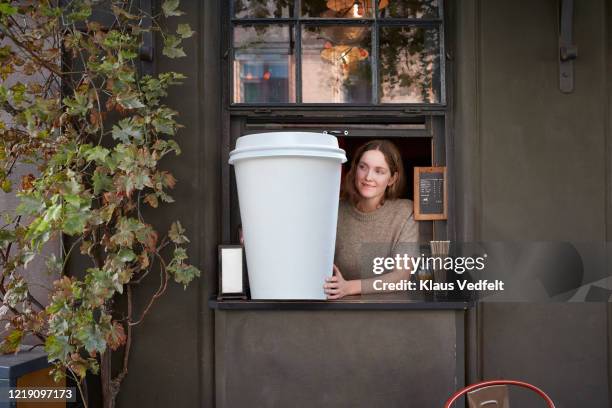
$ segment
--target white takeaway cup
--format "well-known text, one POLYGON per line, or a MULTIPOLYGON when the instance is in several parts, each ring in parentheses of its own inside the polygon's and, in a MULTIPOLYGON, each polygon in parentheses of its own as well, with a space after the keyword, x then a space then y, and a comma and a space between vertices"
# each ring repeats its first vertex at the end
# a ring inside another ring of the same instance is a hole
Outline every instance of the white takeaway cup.
POLYGON ((345 152, 338 147, 337 139, 329 134, 301 132, 274 132, 247 135, 238 138, 235 149, 230 153, 229 164, 234 165, 235 170, 249 281, 252 299, 326 299, 323 287, 325 278, 332 277, 342 163, 346 162, 345 152))

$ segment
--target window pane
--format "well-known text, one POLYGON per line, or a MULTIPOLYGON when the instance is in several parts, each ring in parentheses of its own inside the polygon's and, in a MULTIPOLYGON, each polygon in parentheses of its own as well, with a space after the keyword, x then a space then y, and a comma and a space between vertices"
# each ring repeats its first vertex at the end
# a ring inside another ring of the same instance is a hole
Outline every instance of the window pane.
POLYGON ((233 33, 234 42, 233 101, 237 103, 278 103, 295 102, 294 45, 293 30, 287 25, 248 25, 235 27, 233 33))
POLYGON ((293 0, 233 0, 234 18, 288 18, 293 16, 293 0))
POLYGON ((371 103, 372 99, 371 72, 371 28, 366 26, 336 26, 314 27, 303 27, 302 36, 302 95, 304 103, 371 103))
POLYGON ((439 30, 435 28, 401 27, 381 27, 379 72, 380 78, 380 101, 384 103, 440 103, 440 69, 439 30))
POLYGON ((439 7, 438 0, 379 0, 379 15, 384 18, 439 18, 439 7))
POLYGON ((302 17, 321 18, 369 18, 373 16, 373 11, 372 0, 302 0, 302 17))

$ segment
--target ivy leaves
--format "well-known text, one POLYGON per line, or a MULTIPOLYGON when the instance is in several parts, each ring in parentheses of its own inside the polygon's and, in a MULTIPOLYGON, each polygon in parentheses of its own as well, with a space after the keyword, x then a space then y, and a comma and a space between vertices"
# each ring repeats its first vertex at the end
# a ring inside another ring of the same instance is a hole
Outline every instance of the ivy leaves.
POLYGON ((165 17, 178 16, 182 15, 185 13, 179 10, 178 11, 179 4, 179 0, 165 0, 162 4, 162 10, 165 17))
POLYGON ((58 360, 62 361, 66 361, 69 355, 70 354, 75 351, 75 347, 72 346, 69 342, 69 337, 64 335, 60 336, 52 336, 47 337, 45 344, 45 351, 48 353, 48 357, 50 361, 58 360))
POLYGON ((113 126, 112 132, 112 136, 115 140, 119 140, 125 144, 129 144, 133 142, 137 143, 141 143, 143 140, 143 131, 142 126, 138 124, 136 120, 132 117, 124 119, 122 119, 118 124, 113 126))
POLYGON ((189 242, 188 238, 184 234, 185 230, 179 221, 172 223, 172 224, 168 235, 171 241, 178 245, 184 244, 189 242))
MULTIPOLYGON (((185 287, 202 273, 189 262, 187 233, 179 221, 173 222, 165 233, 159 232, 153 222, 144 218, 154 209, 169 211, 174 200, 170 192, 178 182, 171 172, 160 167, 160 162, 168 154, 180 154, 178 113, 163 102, 170 86, 179 85, 186 76, 175 72, 162 72, 157 75, 140 76, 136 62, 144 33, 159 32, 164 44, 163 55, 172 58, 185 57, 184 42, 195 34, 188 24, 181 23, 168 33, 156 23, 151 28, 141 24, 148 16, 120 1, 107 4, 117 20, 109 28, 94 20, 94 10, 103 3, 86 0, 75 0, 59 6, 44 2, 15 6, 0 0, 0 18, 4 34, 16 37, 15 47, 0 47, 0 106, 9 117, 0 121, 0 188, 5 191, 16 190, 19 204, 0 229, 0 262, 6 279, 1 282, 5 289, 0 316, 10 308, 12 313, 0 351, 16 351, 24 338, 33 334, 43 341, 50 360, 55 363, 54 377, 61 378, 68 369, 82 380, 89 371, 97 374, 99 354, 120 348, 129 341, 130 327, 139 323, 153 303, 165 290, 167 281, 173 280, 185 287), (50 258, 46 269, 60 277, 54 284, 48 307, 35 302, 21 273, 51 236, 72 235, 73 247, 65 249, 64 259, 50 258), (137 318, 115 308, 115 300, 144 279, 161 277, 160 288, 137 318), (70 257, 79 251, 92 262, 90 266, 71 277, 63 275, 70 257), (16 163, 29 163, 37 168, 19 182, 9 178, 16 163), (68 73, 62 72, 67 66, 57 64, 62 49, 76 60, 68 73), (32 23, 23 28, 14 22, 26 20, 32 23), (160 273, 148 273, 159 268, 160 273)), ((178 0, 165 0, 162 4, 163 17, 182 16, 178 0)))
POLYGON ((189 24, 179 24, 177 28, 176 33, 183 39, 190 38, 195 32, 191 30, 191 28, 189 24))
POLYGON ((117 95, 116 100, 123 108, 128 109, 134 109, 146 107, 139 99, 138 95, 133 92, 126 92, 117 95))
POLYGON ((144 226, 141 222, 134 218, 127 218, 123 217, 119 219, 117 226, 117 232, 110 238, 110 242, 115 245, 122 246, 131 247, 136 237, 136 233, 140 231, 144 226))
POLYGON ((168 272, 173 276, 175 281, 184 285, 185 290, 190 282, 195 278, 200 276, 200 271, 195 267, 186 263, 187 258, 188 258, 186 249, 182 247, 176 247, 174 251, 172 260, 168 266, 168 272))
POLYGON ((181 37, 174 35, 168 35, 164 40, 163 55, 164 55, 170 58, 174 58, 185 57, 186 55, 183 49, 180 45, 182 41, 181 37))
POLYGON ((71 115, 78 116, 85 116, 88 112, 93 106, 93 103, 86 94, 80 92, 76 92, 72 98, 64 98, 63 102, 66 107, 66 112, 71 115))
POLYGON ((0 4, 0 16, 4 17, 5 16, 9 16, 17 14, 17 8, 7 3, 3 2, 1 3, 0 4))
POLYGON ((22 340, 24 334, 23 330, 19 330, 15 329, 10 332, 5 338, 3 342, 0 345, 0 351, 6 354, 10 353, 14 353, 18 350, 22 340))
POLYGON ((20 202, 16 209, 16 214, 21 215, 32 215, 40 213, 45 207, 45 204, 41 194, 37 193, 30 194, 24 193, 18 194, 20 202))
MULTIPOLYGON (((164 39, 164 46, 162 54, 170 58, 176 58, 185 57, 186 54, 181 46, 182 40, 185 39, 190 38, 194 33, 188 24, 183 23, 178 25, 176 32, 176 35, 167 35, 164 39)), ((179 16, 185 13, 178 10, 179 0, 165 0, 162 4, 162 9, 164 16, 168 17, 175 16, 179 16)))
POLYGON ((180 222, 178 220, 172 224, 168 234, 169 239, 175 244, 176 244, 171 262, 168 266, 168 270, 177 283, 182 283, 185 287, 195 278, 200 276, 200 271, 193 266, 185 263, 188 258, 186 249, 180 245, 188 243, 189 239, 184 235, 185 231, 180 222))

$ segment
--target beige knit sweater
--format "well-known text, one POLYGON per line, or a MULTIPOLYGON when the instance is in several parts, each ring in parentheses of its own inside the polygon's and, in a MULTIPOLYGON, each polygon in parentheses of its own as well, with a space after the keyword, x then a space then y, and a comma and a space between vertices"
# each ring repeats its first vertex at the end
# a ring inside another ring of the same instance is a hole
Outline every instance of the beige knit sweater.
POLYGON ((413 216, 413 204, 411 200, 403 199, 387 200, 381 208, 369 213, 361 212, 348 202, 344 200, 340 201, 334 262, 346 280, 362 279, 362 293, 376 293, 372 286, 375 279, 381 279, 395 282, 407 277, 407 272, 396 269, 381 275, 376 275, 373 271, 375 257, 394 257, 398 255, 419 256, 418 239, 418 225, 413 216))

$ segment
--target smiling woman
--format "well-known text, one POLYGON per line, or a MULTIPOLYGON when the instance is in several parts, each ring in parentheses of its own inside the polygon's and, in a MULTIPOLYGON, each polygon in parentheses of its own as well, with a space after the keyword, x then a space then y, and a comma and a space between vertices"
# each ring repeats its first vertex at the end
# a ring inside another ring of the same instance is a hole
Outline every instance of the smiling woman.
POLYGON ((342 186, 342 198, 339 208, 334 271, 334 276, 327 280, 324 286, 328 299, 339 299, 345 296, 376 292, 373 281, 396 282, 410 278, 410 269, 395 270, 381 276, 375 275, 372 268, 372 260, 378 256, 392 256, 396 254, 418 256, 418 224, 414 221, 412 200, 401 199, 405 184, 405 176, 400 153, 394 144, 385 140, 373 140, 358 148, 342 186))

